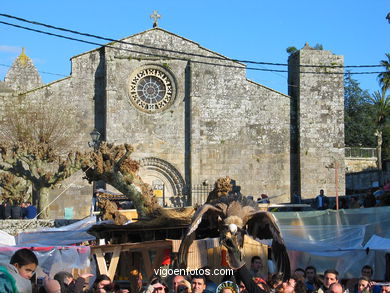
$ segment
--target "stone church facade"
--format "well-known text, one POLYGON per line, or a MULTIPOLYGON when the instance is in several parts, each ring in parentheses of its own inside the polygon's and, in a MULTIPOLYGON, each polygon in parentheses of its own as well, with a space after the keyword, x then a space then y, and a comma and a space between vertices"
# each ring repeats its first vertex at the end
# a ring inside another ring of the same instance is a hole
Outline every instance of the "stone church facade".
MULTIPOLYGON (((335 194, 336 184, 340 194, 344 194, 345 183, 344 144, 343 57, 335 55, 329 51, 315 50, 307 45, 289 57, 289 96, 247 79, 245 65, 202 47, 194 42, 160 28, 154 28, 71 58, 72 70, 69 77, 44 85, 37 78, 36 74, 24 68, 17 59, 0 86, 0 97, 4 100, 22 98, 31 100, 50 99, 73 106, 76 111, 74 120, 78 125, 78 135, 74 140, 74 147, 85 150, 90 139, 89 133, 95 128, 102 134, 102 140, 117 144, 130 143, 136 148, 132 157, 140 161, 140 174, 144 181, 152 185, 157 196, 164 196, 164 201, 168 205, 201 203, 202 199, 193 192, 194 185, 206 185, 221 177, 230 176, 240 187, 243 194, 259 197, 262 192, 274 197, 271 202, 289 202, 291 193, 298 190, 304 198, 315 197, 322 188, 330 196, 335 194), (32 83, 25 82, 26 75, 34 79, 32 83), (336 181, 335 166, 339 172, 336 181)), ((68 205, 82 211, 76 217, 84 213, 91 197, 92 187, 81 180, 81 173, 66 181, 74 183, 53 206, 53 210, 58 212, 68 205)), ((57 190, 53 190, 53 198, 64 188, 65 184, 57 190)))

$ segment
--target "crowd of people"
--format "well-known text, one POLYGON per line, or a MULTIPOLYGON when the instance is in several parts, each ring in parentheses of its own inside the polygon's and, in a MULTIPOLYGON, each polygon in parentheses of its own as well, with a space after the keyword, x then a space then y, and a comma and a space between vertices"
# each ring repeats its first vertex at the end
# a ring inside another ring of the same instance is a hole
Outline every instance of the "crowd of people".
MULTIPOLYGON (((368 189, 365 194, 359 194, 347 196, 343 196, 339 197, 339 209, 348 209, 365 208, 385 206, 390 206, 390 183, 382 187, 377 188, 379 189, 368 189)), ((298 193, 294 193, 292 197, 292 203, 297 204, 306 203, 310 204, 313 209, 317 210, 336 209, 335 199, 332 199, 325 195, 324 189, 321 189, 318 195, 314 198, 310 200, 302 200, 298 193)))
MULTIPOLYGON (((234 275, 224 275, 220 284, 216 284, 206 275, 176 275, 163 278, 155 274, 146 286, 139 285, 139 292, 146 293, 348 293, 390 293, 390 283, 376 283, 372 281, 373 271, 372 267, 366 265, 361 268, 361 277, 354 279, 340 279, 337 270, 329 269, 322 274, 317 274, 315 266, 309 266, 304 269, 300 268, 295 269, 291 277, 287 279, 281 272, 270 273, 266 276, 262 274, 263 265, 260 256, 254 256, 249 267, 228 246, 229 260, 229 267, 234 270, 234 275)), ((97 275, 90 287, 87 280, 95 275, 88 273, 82 274, 76 278, 69 272, 61 271, 55 274, 53 278, 46 277, 40 287, 30 282, 39 263, 35 253, 25 247, 16 251, 11 258, 9 264, 0 264, 0 293, 130 293, 128 289, 122 289, 106 275, 97 275)))
POLYGON ((253 257, 250 270, 245 265, 235 268, 234 276, 226 276, 219 285, 214 283, 204 275, 185 276, 181 275, 177 275, 172 277, 169 287, 162 279, 157 276, 153 279, 149 286, 143 293, 343 293, 347 292, 354 293, 390 293, 390 283, 376 283, 371 280, 373 272, 372 268, 367 265, 362 268, 360 277, 355 279, 340 280, 338 272, 333 269, 328 269, 322 274, 317 274, 315 266, 309 266, 304 269, 298 268, 295 270, 292 277, 286 280, 281 272, 271 274, 267 277, 261 277, 256 267, 258 267, 257 257, 253 257))
POLYGON ((30 202, 20 202, 22 203, 14 202, 13 204, 6 200, 4 200, 0 205, 0 219, 34 219, 37 215, 37 208, 30 202))

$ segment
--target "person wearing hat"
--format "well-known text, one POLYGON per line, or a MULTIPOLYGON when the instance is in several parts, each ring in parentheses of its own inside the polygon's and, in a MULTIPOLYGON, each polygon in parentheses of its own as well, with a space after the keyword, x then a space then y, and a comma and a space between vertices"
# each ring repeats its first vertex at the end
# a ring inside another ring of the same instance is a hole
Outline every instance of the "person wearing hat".
POLYGON ((217 293, 239 293, 239 289, 238 285, 231 281, 226 281, 224 282, 223 282, 217 287, 216 292, 217 293))

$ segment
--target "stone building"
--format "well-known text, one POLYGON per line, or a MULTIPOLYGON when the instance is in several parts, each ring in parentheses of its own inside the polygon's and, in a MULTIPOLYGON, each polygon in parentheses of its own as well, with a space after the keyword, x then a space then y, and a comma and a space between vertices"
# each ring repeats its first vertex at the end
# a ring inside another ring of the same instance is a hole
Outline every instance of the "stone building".
MULTIPOLYGON (((133 157, 141 162, 140 176, 154 188, 156 195, 163 196, 168 206, 180 203, 193 204, 203 201, 194 191, 194 186, 214 182, 218 177, 231 176, 241 188, 243 194, 258 197, 262 192, 274 197, 271 202, 289 202, 291 193, 298 190, 304 198, 315 197, 322 188, 329 195, 334 195, 337 184, 340 195, 344 193, 344 123, 343 100, 343 57, 335 55, 329 51, 315 50, 307 45, 289 57, 289 96, 246 79, 246 66, 205 48, 190 40, 157 27, 71 58, 72 68, 70 76, 43 86, 31 70, 23 70, 23 63, 11 68, 4 82, 0 84, 0 96, 10 100, 10 88, 14 97, 33 99, 53 99, 77 109, 74 120, 78 125, 78 135, 74 140, 74 146, 80 149, 86 148, 91 130, 95 128, 102 134, 102 139, 116 144, 129 143, 136 147, 133 157), (26 76, 33 79, 32 83, 25 81, 26 76), (339 173, 336 181, 335 170, 337 165, 339 173)), ((80 217, 85 211, 93 189, 80 179, 68 179, 78 183, 65 192, 52 210, 60 212, 66 205, 82 211, 75 215, 80 217)), ((61 189, 53 191, 53 198, 61 189)), ((73 177, 81 178, 80 174, 73 177)))

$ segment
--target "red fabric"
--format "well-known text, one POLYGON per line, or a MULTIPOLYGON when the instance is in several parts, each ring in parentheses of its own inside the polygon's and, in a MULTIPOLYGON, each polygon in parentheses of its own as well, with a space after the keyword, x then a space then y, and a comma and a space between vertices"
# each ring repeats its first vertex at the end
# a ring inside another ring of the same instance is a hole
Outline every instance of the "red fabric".
POLYGON ((254 277, 253 280, 256 284, 262 283, 266 284, 266 281, 263 279, 259 277, 254 277))
POLYGON ((171 257, 170 259, 171 250, 169 249, 165 249, 164 251, 164 255, 162 263, 162 265, 170 265, 171 263, 171 257))
POLYGON ((390 190, 390 183, 388 183, 384 185, 383 190, 389 192, 390 190))
POLYGON ((229 267, 227 260, 227 250, 223 249, 221 251, 221 266, 225 267, 229 267))

